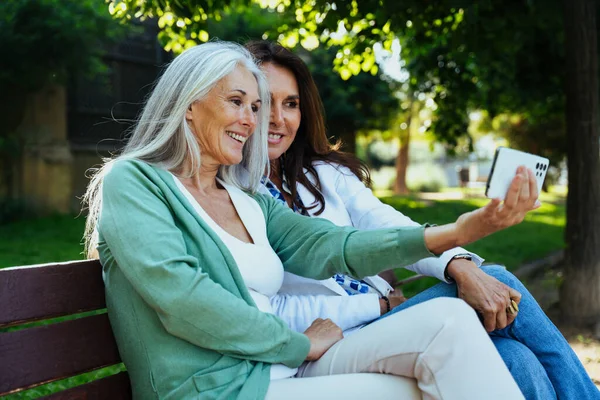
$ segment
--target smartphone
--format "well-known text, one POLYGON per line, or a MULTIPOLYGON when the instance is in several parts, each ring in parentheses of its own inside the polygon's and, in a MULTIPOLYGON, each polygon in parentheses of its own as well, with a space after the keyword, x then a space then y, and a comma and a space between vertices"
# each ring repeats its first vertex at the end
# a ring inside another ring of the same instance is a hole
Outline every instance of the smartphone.
POLYGON ((490 174, 487 181, 486 190, 486 196, 489 198, 497 198, 504 199, 519 166, 523 165, 531 169, 534 173, 537 181, 538 191, 540 191, 546 175, 549 165, 549 160, 543 157, 505 147, 499 147, 496 150, 490 174))

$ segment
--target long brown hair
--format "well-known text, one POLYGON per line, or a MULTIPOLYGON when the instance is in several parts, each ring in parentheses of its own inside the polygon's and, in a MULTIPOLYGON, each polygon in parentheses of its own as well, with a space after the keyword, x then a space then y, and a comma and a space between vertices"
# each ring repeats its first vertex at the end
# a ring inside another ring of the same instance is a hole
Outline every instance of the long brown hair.
POLYGON ((324 117, 325 113, 322 101, 315 83, 307 66, 301 58, 279 44, 265 40, 248 42, 245 46, 260 63, 271 63, 289 70, 294 74, 299 88, 301 120, 295 139, 289 148, 280 158, 283 169, 293 200, 298 208, 311 209, 320 206, 315 215, 321 214, 325 206, 325 200, 321 192, 321 183, 313 164, 316 160, 345 166, 365 184, 370 185, 371 181, 368 169, 360 160, 353 155, 339 150, 341 144, 339 140, 334 144, 330 143, 327 137, 324 117), (297 204, 297 183, 301 184, 307 188, 316 199, 316 203, 305 207, 303 204, 297 204), (305 168, 315 179, 315 185, 311 182, 304 170, 305 168))

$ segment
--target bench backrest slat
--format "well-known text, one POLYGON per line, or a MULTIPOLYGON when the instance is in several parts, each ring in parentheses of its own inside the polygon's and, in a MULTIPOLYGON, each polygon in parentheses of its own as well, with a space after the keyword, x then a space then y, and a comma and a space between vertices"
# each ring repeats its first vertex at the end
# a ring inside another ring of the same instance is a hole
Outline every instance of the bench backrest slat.
POLYGON ((120 363, 120 357, 114 339, 107 313, 73 320, 0 334, 0 395, 16 388, 27 388, 71 376, 103 367, 120 363))
POLYGON ((126 372, 122 372, 115 375, 92 382, 73 388, 53 394, 44 398, 44 400, 108 400, 131 400, 131 391, 129 378, 126 372))
POLYGON ((52 264, 0 269, 0 305, 0 327, 16 325, 26 321, 33 321, 104 308, 105 304, 104 286, 101 273, 102 267, 97 260, 52 264))
MULTIPOLYGON (((121 360, 108 318, 106 313, 60 322, 50 321, 41 326, 13 328, 6 332, 0 332, 0 398, 4 395, 107 366, 119 364, 121 360)), ((101 310, 106 307, 101 264, 96 260, 49 264, 0 269, 0 328, 12 327, 29 322, 76 314, 87 311, 101 310)), ((92 382, 52 395, 53 399, 131 399, 131 389, 127 373, 123 372, 113 376, 92 382)))

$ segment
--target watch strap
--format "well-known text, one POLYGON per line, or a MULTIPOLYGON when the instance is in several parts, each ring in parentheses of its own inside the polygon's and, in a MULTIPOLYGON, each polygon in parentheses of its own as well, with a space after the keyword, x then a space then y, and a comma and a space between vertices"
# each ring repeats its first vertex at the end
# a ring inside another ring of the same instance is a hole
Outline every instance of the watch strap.
POLYGON ((452 283, 454 283, 455 282, 453 278, 449 276, 448 272, 448 268, 450 264, 453 260, 459 259, 463 259, 471 261, 474 259, 471 255, 472 254, 464 253, 454 255, 447 264, 444 270, 444 278, 448 281, 452 283))

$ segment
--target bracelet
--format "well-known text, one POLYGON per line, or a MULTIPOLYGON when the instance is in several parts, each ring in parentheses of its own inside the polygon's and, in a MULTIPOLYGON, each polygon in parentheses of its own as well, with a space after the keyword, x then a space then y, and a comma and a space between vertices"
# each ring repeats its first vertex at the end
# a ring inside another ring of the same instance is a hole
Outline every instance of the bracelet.
POLYGON ((385 301, 387 310, 386 313, 390 312, 391 308, 389 298, 385 296, 380 297, 385 301))

